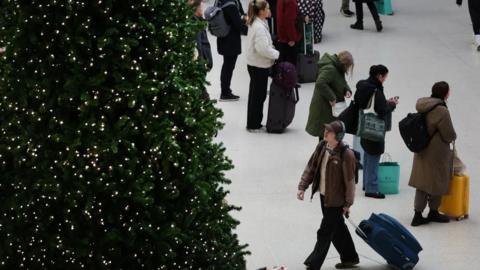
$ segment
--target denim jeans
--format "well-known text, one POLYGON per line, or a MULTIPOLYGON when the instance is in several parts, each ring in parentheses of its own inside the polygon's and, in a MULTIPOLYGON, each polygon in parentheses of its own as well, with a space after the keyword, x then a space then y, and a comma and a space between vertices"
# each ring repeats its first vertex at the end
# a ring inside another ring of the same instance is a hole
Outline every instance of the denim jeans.
POLYGON ((378 172, 381 155, 371 155, 366 152, 364 153, 363 172, 363 182, 365 189, 366 193, 373 193, 378 192, 378 172))

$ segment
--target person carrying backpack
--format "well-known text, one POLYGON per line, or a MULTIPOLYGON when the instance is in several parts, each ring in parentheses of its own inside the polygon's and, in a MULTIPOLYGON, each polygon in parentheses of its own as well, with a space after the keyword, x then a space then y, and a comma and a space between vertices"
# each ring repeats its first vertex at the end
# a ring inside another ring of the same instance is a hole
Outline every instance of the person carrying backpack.
POLYGON ((340 254, 340 262, 335 267, 340 269, 351 268, 359 263, 359 257, 356 251, 355 246, 350 233, 344 219, 344 215, 348 214, 354 202, 355 192, 355 181, 356 159, 353 152, 342 141, 345 134, 345 129, 344 124, 340 121, 335 121, 325 125, 324 139, 319 143, 307 164, 298 187, 297 198, 303 201, 307 188, 312 184, 312 192, 311 199, 316 192, 320 192, 320 199, 323 218, 319 229, 317 233, 317 241, 313 251, 307 258, 304 263, 309 270, 317 270, 321 268, 327 255, 331 242, 340 254))
MULTIPOLYGON (((357 84, 357 90, 354 96, 354 100, 361 110, 368 108, 370 104, 369 103, 373 95, 375 95, 375 105, 374 110, 379 117, 385 120, 387 126, 391 125, 391 114, 398 103, 398 98, 392 98, 388 100, 385 97, 383 84, 388 76, 388 69, 383 65, 375 65, 370 68, 369 77, 368 79, 359 81, 357 84)), ((380 199, 384 199, 385 195, 379 192, 378 187, 378 171, 380 159, 385 150, 385 140, 377 141, 372 141, 367 139, 361 138, 361 145, 364 151, 363 162, 363 181, 366 197, 380 199)))
POLYGON ((220 101, 235 101, 239 100, 239 96, 233 94, 231 87, 231 82, 237 59, 241 52, 241 35, 246 35, 248 30, 248 29, 245 23, 246 18, 243 13, 243 9, 239 0, 218 0, 218 4, 222 9, 226 23, 230 26, 230 30, 226 36, 217 38, 217 50, 219 54, 223 56, 223 63, 221 71, 221 92, 220 101))
POLYGON ((258 132, 262 131, 263 107, 267 94, 268 80, 270 69, 273 65, 275 60, 279 58, 279 52, 273 46, 273 42, 269 30, 266 19, 271 16, 268 2, 265 0, 253 0, 249 3, 248 14, 248 19, 247 23, 249 27, 247 38, 247 51, 246 56, 248 72, 250 76, 247 119, 247 130, 250 132, 258 132))
POLYGON ((438 212, 441 202, 442 196, 448 194, 450 181, 453 174, 453 152, 450 148, 451 143, 455 141, 456 137, 456 133, 446 103, 450 94, 450 89, 448 83, 444 82, 438 82, 433 85, 431 97, 420 98, 417 102, 416 108, 419 113, 426 113, 426 125, 431 138, 427 147, 419 153, 415 153, 413 163, 409 184, 416 189, 414 208, 415 214, 411 224, 413 226, 419 226, 431 222, 448 223, 449 219, 438 212), (426 219, 422 215, 428 203, 430 211, 426 219))

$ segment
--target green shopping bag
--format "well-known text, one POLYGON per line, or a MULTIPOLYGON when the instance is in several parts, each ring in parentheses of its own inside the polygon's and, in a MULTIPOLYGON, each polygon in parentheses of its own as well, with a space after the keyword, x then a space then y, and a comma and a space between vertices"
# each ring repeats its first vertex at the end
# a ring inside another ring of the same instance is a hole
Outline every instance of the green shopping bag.
POLYGON ((391 0, 378 0, 374 2, 379 13, 383 15, 392 15, 394 14, 392 6, 391 0))
POLYGON ((398 194, 399 192, 400 169, 400 165, 396 162, 393 162, 389 154, 384 154, 381 163, 379 164, 378 175, 378 184, 380 192, 386 194, 398 194))
POLYGON ((385 139, 386 127, 385 121, 378 116, 374 109, 375 105, 376 89, 369 102, 367 109, 359 111, 359 115, 358 126, 356 135, 364 139, 372 141, 382 141, 385 139))

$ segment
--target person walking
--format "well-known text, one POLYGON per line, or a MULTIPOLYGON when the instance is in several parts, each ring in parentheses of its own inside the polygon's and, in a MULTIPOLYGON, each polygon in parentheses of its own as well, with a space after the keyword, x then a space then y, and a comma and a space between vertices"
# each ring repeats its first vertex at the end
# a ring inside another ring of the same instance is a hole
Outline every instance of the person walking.
MULTIPOLYGON (((476 47, 477 51, 480 51, 480 1, 476 0, 468 0, 468 6, 471 19, 474 33, 474 43, 476 47)), ((461 7, 463 0, 457 0, 457 4, 461 7)))
POLYGON ((322 35, 323 27, 325 20, 325 13, 323 7, 323 0, 300 0, 299 7, 301 14, 305 16, 307 20, 313 23, 314 33, 314 43, 316 44, 322 42, 322 35))
POLYGON ((378 11, 374 3, 374 0, 352 0, 355 2, 356 14, 356 22, 350 26, 352 29, 361 30, 365 29, 364 28, 363 19, 363 3, 365 3, 368 7, 371 13, 375 23, 377 31, 380 32, 383 30, 383 25, 381 21, 379 16, 378 11))
POLYGON ((231 28, 227 36, 217 38, 217 50, 219 54, 223 56, 223 62, 220 79, 221 81, 221 92, 220 101, 234 101, 239 100, 239 96, 233 94, 231 87, 231 82, 237 59, 241 52, 241 35, 246 35, 248 29, 245 23, 245 17, 242 19, 243 8, 239 0, 218 0, 219 6, 223 6, 227 3, 232 1, 236 5, 228 5, 223 8, 223 12, 226 22, 231 28))
POLYGON ((331 242, 340 255, 341 262, 334 266, 339 269, 352 268, 359 264, 359 257, 356 251, 354 243, 343 216, 349 214, 350 209, 354 202, 355 192, 355 171, 356 161, 353 151, 348 148, 342 141, 345 134, 345 127, 341 121, 335 121, 325 125, 325 130, 323 140, 319 143, 307 164, 298 186, 297 199, 304 201, 305 192, 311 184, 312 186, 312 199, 316 192, 320 192, 320 199, 323 216, 320 227, 317 233, 317 241, 313 251, 307 258, 304 263, 309 270, 316 270, 321 269, 328 252, 331 242))
POLYGON ((286 61, 296 65, 298 49, 298 43, 302 37, 297 28, 297 18, 301 15, 298 7, 297 0, 278 0, 277 5, 277 32, 279 45, 279 49, 280 53, 279 62, 286 61))
MULTIPOLYGON (((375 65, 370 68, 369 77, 368 79, 359 81, 356 86, 357 90, 354 96, 354 100, 358 105, 361 110, 363 110, 369 107, 372 96, 375 95, 375 105, 374 109, 378 116, 386 121, 386 126, 388 126, 388 121, 392 121, 389 118, 396 107, 398 103, 398 97, 387 100, 385 97, 383 83, 387 80, 389 70, 383 65, 375 65)), ((378 187, 378 171, 380 159, 385 150, 385 141, 372 141, 362 138, 361 139, 361 145, 364 151, 363 162, 363 184, 365 191, 365 196, 378 199, 384 199, 385 195, 379 192, 378 187)))
POLYGON ((342 0, 342 3, 340 11, 343 16, 347 17, 351 17, 355 15, 355 13, 350 10, 350 0, 342 0))
POLYGON ((352 93, 345 79, 345 75, 352 72, 354 64, 353 56, 347 51, 343 51, 339 53, 332 55, 325 53, 320 60, 319 63, 320 68, 309 110, 309 114, 306 129, 307 133, 322 140, 324 133, 324 124, 334 121, 335 117, 333 116, 332 109, 336 103, 345 101, 345 97, 351 97, 352 93))
POLYGON ((420 98, 417 102, 416 108, 419 113, 426 113, 426 125, 431 138, 430 142, 424 150, 414 155, 413 165, 409 183, 410 186, 416 188, 415 200, 414 205, 415 214, 411 224, 413 226, 419 226, 431 222, 448 223, 449 219, 438 212, 441 202, 442 196, 448 194, 449 190, 449 186, 453 173, 453 161, 454 157, 450 145, 456 140, 456 134, 446 102, 450 95, 450 88, 447 82, 436 82, 432 88, 432 92, 431 97, 420 98), (428 203, 430 210, 427 218, 424 218, 422 214, 428 203))
POLYGON ((249 3, 248 14, 248 19, 247 23, 249 27, 247 38, 247 56, 246 54, 248 72, 250 76, 247 119, 247 130, 250 132, 257 132, 262 131, 263 107, 267 94, 268 81, 269 71, 274 62, 279 56, 279 52, 275 50, 266 20, 271 15, 268 2, 265 0, 253 0, 249 3))

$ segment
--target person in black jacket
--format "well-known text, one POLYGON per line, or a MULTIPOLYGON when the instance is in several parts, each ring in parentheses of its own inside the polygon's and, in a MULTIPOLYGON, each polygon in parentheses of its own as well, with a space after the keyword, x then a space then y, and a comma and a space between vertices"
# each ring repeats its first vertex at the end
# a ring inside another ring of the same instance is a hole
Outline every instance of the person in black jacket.
POLYGON ((356 23, 351 25, 352 30, 353 29, 360 30, 364 30, 363 21, 363 3, 365 3, 368 7, 370 11, 375 22, 376 28, 379 33, 383 30, 383 26, 379 16, 378 11, 374 3, 374 0, 352 0, 355 2, 356 12, 357 16, 356 23))
MULTIPOLYGON (((468 0, 468 5, 469 11, 471 18, 474 34, 474 43, 478 51, 480 51, 480 1, 476 0, 468 0)), ((456 2, 460 7, 462 4, 463 0, 457 0, 456 2)))
POLYGON ((235 101, 239 99, 239 96, 234 95, 230 86, 233 73, 236 63, 238 57, 241 53, 241 35, 246 35, 248 30, 246 23, 246 17, 241 4, 239 0, 219 0, 219 6, 222 6, 229 2, 234 2, 236 5, 229 5, 223 8, 223 11, 227 24, 231 26, 230 33, 226 36, 217 38, 217 49, 219 54, 223 56, 224 60, 221 72, 221 92, 220 101, 235 101))
MULTIPOLYGON (((366 80, 362 80, 357 83, 357 90, 354 97, 354 100, 358 105, 361 110, 366 109, 369 105, 369 101, 375 93, 375 105, 374 109, 378 116, 389 122, 388 118, 398 103, 398 97, 392 98, 388 100, 385 99, 383 84, 387 78, 388 74, 388 69, 383 65, 375 65, 370 68, 370 77, 366 80)), ((386 196, 378 191, 378 168, 381 156, 385 150, 385 141, 376 142, 361 138, 361 145, 365 151, 363 159, 363 181, 366 197, 382 199, 386 196)))
MULTIPOLYGON (((207 64, 207 67, 209 71, 213 68, 213 60, 211 51, 211 47, 209 42, 206 30, 202 29, 195 35, 197 54, 198 52, 198 57, 205 60, 207 64)), ((193 19, 197 21, 201 21, 202 22, 206 20, 203 17, 203 6, 202 8, 203 0, 193 0, 188 3, 195 9, 195 11, 193 19)))

